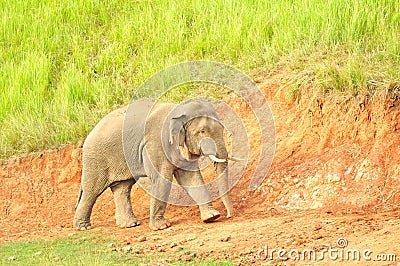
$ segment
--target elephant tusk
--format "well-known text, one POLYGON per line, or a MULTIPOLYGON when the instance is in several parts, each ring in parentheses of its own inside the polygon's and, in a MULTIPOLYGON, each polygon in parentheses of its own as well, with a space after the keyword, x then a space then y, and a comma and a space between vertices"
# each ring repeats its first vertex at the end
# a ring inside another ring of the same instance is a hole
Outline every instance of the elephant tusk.
POLYGON ((208 155, 208 156, 212 161, 220 163, 228 161, 225 159, 221 159, 213 155, 208 155))
POLYGON ((245 160, 246 159, 231 157, 233 156, 229 156, 228 159, 229 160, 235 161, 236 162, 240 162, 245 160))

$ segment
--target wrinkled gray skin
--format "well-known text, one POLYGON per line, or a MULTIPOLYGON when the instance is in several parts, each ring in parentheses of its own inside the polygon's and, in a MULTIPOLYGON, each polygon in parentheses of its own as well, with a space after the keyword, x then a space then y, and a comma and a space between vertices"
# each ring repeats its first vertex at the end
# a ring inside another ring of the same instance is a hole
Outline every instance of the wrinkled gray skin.
MULTIPOLYGON (((180 105, 165 103, 158 103, 153 109, 146 122, 146 115, 154 104, 146 101, 132 102, 128 113, 133 115, 128 130, 122 130, 127 107, 113 111, 103 118, 90 133, 84 143, 82 159, 83 163, 81 187, 74 220, 74 225, 79 229, 83 230, 91 228, 90 219, 93 206, 97 198, 109 187, 113 193, 116 207, 116 224, 122 228, 138 226, 140 223, 132 211, 130 195, 131 189, 138 177, 149 176, 151 183, 150 228, 157 230, 168 228, 171 223, 164 218, 166 203, 171 187, 171 182, 164 182, 175 177, 177 181, 199 205, 202 221, 211 222, 219 217, 220 213, 212 207, 210 194, 204 185, 203 178, 199 170, 195 171, 190 171, 182 169, 186 165, 192 166, 197 164, 197 160, 200 156, 214 155, 219 158, 227 159, 228 155, 223 138, 223 126, 218 122, 216 113, 211 104, 204 102, 191 102, 180 105), (123 147, 122 133, 132 140, 129 147, 123 147), (196 189, 190 189, 185 186, 201 186, 196 189), (123 149, 127 150, 127 160, 124 155, 123 149), (163 146, 170 159, 169 161, 163 150, 163 146), (128 168, 127 161, 131 166, 132 171, 128 168), (210 142, 210 138, 214 141, 215 145, 210 142)), ((227 187, 227 162, 213 162, 217 177, 223 175, 218 184, 222 199, 227 211, 227 218, 232 215, 232 205, 227 187)))

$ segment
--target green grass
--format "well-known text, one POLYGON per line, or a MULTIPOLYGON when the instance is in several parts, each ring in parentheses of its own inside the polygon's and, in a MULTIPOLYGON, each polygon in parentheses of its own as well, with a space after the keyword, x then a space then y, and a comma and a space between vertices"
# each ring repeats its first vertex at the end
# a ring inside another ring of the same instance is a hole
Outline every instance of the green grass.
POLYGON ((312 84, 318 90, 357 93, 361 91, 386 87, 399 81, 400 51, 400 1, 374 0, 326 1, 321 0, 243 1, 218 0, 212 1, 189 0, 154 1, 36 0, 0 0, 0 157, 4 158, 13 155, 83 139, 93 126, 104 114, 117 107, 128 103, 137 87, 151 75, 170 65, 188 60, 206 59, 227 63, 251 74, 264 75, 284 70, 291 95, 297 95, 297 89, 306 84, 312 84))
MULTIPOLYGON (((49 240, 17 241, 10 243, 6 243, 0 244, 0 265, 90 265, 138 265, 158 261, 167 262, 173 265, 234 265, 235 261, 219 261, 195 259, 189 262, 183 262, 178 259, 182 252, 170 255, 163 253, 156 255, 151 255, 137 254, 130 252, 115 251, 121 248, 116 241, 92 235, 82 234, 78 234, 70 237, 49 240), (117 243, 115 248, 108 247, 109 243, 117 243), (14 260, 10 260, 13 256, 14 260)), ((139 249, 132 244, 133 249, 139 249)))

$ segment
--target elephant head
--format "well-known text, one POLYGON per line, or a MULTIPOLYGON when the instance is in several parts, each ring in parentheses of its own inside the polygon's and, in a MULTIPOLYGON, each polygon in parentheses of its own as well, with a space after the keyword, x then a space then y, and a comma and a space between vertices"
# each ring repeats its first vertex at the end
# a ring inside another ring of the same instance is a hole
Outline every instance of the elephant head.
POLYGON ((207 156, 213 161, 216 174, 218 187, 221 198, 227 210, 227 217, 231 217, 233 209, 228 189, 228 159, 232 159, 228 154, 224 140, 224 127, 219 120, 214 108, 210 103, 204 102, 189 102, 177 106, 171 113, 167 121, 169 121, 169 144, 172 148, 172 152, 168 155, 175 164, 179 164, 190 171, 194 171, 199 168, 197 159, 201 156, 207 156))

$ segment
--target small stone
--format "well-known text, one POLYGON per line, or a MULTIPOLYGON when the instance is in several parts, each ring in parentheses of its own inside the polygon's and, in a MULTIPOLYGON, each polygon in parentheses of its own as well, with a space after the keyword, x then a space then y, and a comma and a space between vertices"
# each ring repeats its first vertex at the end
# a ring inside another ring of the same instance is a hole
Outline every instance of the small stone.
POLYGON ((139 245, 137 245, 132 248, 132 253, 138 254, 142 254, 143 252, 143 246, 139 245))
POLYGON ((127 253, 132 251, 132 247, 130 246, 125 246, 121 248, 121 251, 127 253))
POLYGON ((110 243, 106 246, 109 248, 115 248, 116 247, 115 243, 110 243))
POLYGON ((13 256, 11 256, 7 259, 10 261, 14 261, 18 259, 17 258, 13 256))
POLYGON ((228 237, 225 237, 219 240, 222 242, 228 242, 231 238, 231 236, 226 236, 228 237))
POLYGON ((199 244, 199 246, 204 246, 204 242, 202 240, 199 244))
POLYGON ((137 241, 139 242, 143 242, 147 240, 147 237, 145 236, 142 236, 138 237, 137 241))
POLYGON ((60 258, 58 257, 56 257, 52 260, 55 262, 59 262, 60 260, 60 258))
POLYGON ((165 252, 165 248, 164 247, 160 247, 156 250, 158 250, 158 252, 165 252))
POLYGON ((170 246, 170 248, 173 248, 177 246, 178 245, 174 242, 172 242, 170 246))
POLYGON ((190 256, 193 258, 197 258, 198 256, 198 255, 197 251, 194 251, 190 253, 190 256))
POLYGON ((192 260, 192 257, 188 255, 184 255, 183 257, 182 255, 182 260, 188 262, 192 260))
POLYGON ((167 242, 163 242, 162 241, 161 246, 167 246, 169 244, 167 242))
POLYGON ((153 240, 158 241, 156 240, 161 240, 162 238, 161 237, 156 235, 157 236, 153 236, 152 239, 153 240))
POLYGON ((187 242, 192 241, 196 239, 196 237, 189 237, 185 239, 187 240, 185 241, 189 241, 187 242))

